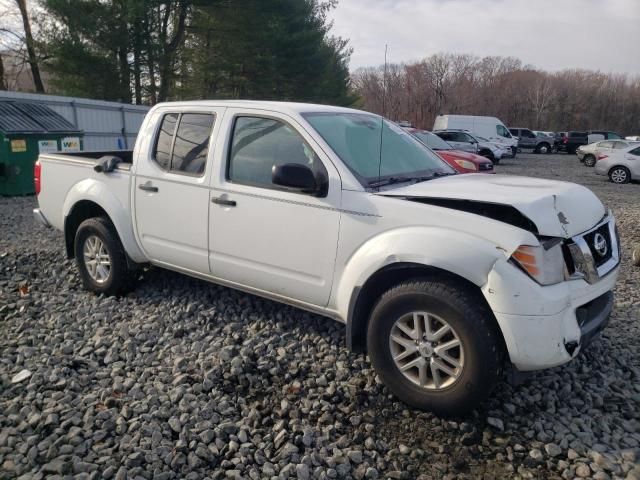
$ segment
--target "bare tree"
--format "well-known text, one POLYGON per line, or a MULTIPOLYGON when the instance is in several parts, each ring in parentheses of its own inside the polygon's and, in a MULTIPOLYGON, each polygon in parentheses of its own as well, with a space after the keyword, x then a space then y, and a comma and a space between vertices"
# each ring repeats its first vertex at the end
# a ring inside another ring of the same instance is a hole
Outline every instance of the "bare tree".
POLYGON ((36 92, 43 93, 45 91, 40 72, 37 55, 36 55, 34 38, 33 38, 30 21, 27 9, 27 0, 15 0, 20 11, 25 35, 25 43, 27 52, 27 56, 33 79, 36 92))

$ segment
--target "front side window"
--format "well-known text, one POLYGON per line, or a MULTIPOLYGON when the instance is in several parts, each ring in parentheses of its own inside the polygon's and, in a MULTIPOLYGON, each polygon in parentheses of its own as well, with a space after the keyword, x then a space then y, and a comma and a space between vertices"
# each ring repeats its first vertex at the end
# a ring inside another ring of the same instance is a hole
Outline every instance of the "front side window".
POLYGON ((496 125, 496 130, 498 135, 507 138, 512 138, 510 132, 502 125, 496 125))
POLYGON ((411 135, 393 123, 387 121, 376 115, 365 113, 337 112, 312 112, 303 114, 304 117, 348 168, 352 171, 364 186, 369 186, 381 180, 388 180, 416 176, 431 176, 437 173, 455 173, 452 169, 446 164, 431 150, 411 135))
POLYGON ((613 148, 616 149, 622 149, 626 148, 631 145, 621 141, 614 141, 613 144, 613 148))
POLYGON ((231 182, 273 189, 278 187, 272 183, 272 176, 273 166, 294 163, 308 166, 312 171, 317 173, 322 172, 326 175, 324 167, 316 154, 298 133, 290 126, 281 121, 269 118, 242 116, 236 118, 234 126, 231 146, 228 163, 227 177, 231 182))
POLYGON ((153 158, 158 165, 165 170, 175 173, 182 173, 199 176, 204 173, 209 144, 214 121, 214 115, 197 113, 169 113, 163 117, 153 153, 153 158))
POLYGON ((608 132, 607 138, 610 139, 621 139, 621 137, 617 134, 613 132, 608 132))

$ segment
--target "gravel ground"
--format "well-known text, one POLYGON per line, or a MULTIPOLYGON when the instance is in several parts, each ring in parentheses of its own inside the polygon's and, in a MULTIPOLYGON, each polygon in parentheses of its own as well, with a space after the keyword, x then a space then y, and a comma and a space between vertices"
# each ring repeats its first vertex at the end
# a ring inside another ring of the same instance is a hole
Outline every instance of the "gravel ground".
POLYGON ((95 297, 82 289, 72 261, 64 259, 62 234, 40 228, 30 217, 35 198, 0 198, 0 391, 0 478, 190 478, 390 478, 423 479, 486 478, 615 478, 640 479, 640 269, 630 264, 630 245, 640 241, 640 184, 615 186, 566 155, 521 155, 498 166, 498 172, 576 181, 593 189, 616 213, 625 249, 613 317, 601 340, 567 366, 537 373, 520 386, 501 383, 491 400, 467 419, 447 420, 410 409, 392 398, 377 380, 364 355, 351 355, 344 346, 344 327, 332 321, 262 299, 158 269, 151 269, 134 292, 122 299, 95 297), (13 376, 26 369, 30 377, 12 384, 13 376))

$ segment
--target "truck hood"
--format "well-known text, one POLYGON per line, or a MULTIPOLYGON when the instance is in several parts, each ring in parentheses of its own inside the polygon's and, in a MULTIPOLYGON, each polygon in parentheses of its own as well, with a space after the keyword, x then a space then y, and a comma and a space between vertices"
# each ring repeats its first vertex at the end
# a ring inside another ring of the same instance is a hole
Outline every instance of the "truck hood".
POLYGON ((446 177, 382 191, 380 195, 404 198, 408 200, 420 201, 480 214, 486 211, 491 211, 486 216, 525 228, 522 221, 501 220, 500 215, 507 215, 514 209, 531 222, 539 235, 568 238, 585 231, 597 224, 607 212, 598 198, 589 189, 573 183, 517 176, 499 175, 466 174, 446 177), (483 208, 474 209, 476 204, 483 208))

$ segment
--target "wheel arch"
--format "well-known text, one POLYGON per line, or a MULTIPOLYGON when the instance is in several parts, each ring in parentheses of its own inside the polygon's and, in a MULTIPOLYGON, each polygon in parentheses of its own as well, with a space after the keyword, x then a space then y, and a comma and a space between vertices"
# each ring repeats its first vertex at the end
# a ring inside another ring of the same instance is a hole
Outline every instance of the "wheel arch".
POLYGON ((92 179, 87 179, 74 187, 66 197, 63 207, 63 226, 65 239, 66 253, 70 259, 74 254, 74 243, 75 235, 80 224, 86 219, 100 216, 108 218, 113 225, 129 259, 135 263, 146 263, 146 258, 140 249, 134 236, 133 227, 131 217, 127 209, 107 186, 92 179))
POLYGON ((421 278, 436 278, 456 282, 469 291, 474 293, 490 315, 490 320, 506 352, 506 344, 500 327, 479 285, 460 275, 444 269, 434 266, 409 262, 399 262, 382 267, 369 277, 361 287, 356 287, 350 299, 346 329, 346 340, 347 346, 352 352, 363 353, 367 351, 367 333, 370 314, 380 296, 387 290, 403 281, 421 278))

